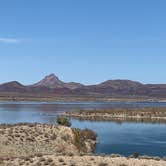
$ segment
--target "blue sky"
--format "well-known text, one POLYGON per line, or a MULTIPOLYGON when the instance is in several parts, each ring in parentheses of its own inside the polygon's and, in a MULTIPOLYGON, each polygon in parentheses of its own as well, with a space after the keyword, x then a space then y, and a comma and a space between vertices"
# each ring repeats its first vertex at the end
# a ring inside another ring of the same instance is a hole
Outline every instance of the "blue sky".
POLYGON ((54 73, 61 79, 65 81, 74 81, 89 84, 95 84, 110 79, 128 79, 140 81, 144 83, 166 83, 165 70, 166 72, 166 12, 165 8, 166 4, 166 0, 138 0, 136 1, 130 0, 56 0, 0 0, 0 83, 13 80, 17 80, 25 84, 30 84, 37 81, 47 74, 54 73))

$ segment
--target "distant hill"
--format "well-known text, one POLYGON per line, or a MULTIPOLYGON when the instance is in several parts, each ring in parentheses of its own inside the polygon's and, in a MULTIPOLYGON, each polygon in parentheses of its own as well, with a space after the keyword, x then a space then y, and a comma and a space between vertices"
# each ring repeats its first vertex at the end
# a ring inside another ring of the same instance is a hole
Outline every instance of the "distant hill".
POLYGON ((16 81, 12 81, 12 82, 5 83, 0 85, 0 92, 13 92, 17 91, 20 92, 24 92, 26 88, 26 86, 25 86, 20 83, 16 81))
POLYGON ((149 97, 166 98, 166 84, 142 84, 142 83, 129 80, 109 80, 96 85, 84 85, 79 83, 73 82, 71 82, 67 83, 62 81, 54 74, 50 74, 40 81, 32 85, 25 86, 20 83, 16 81, 14 81, 6 83, 0 85, 0 95, 4 94, 4 93, 9 95, 15 93, 26 96, 26 94, 45 96, 50 95, 54 96, 59 95, 66 95, 71 96, 69 95, 86 96, 91 96, 96 97, 101 96, 122 97, 149 97))

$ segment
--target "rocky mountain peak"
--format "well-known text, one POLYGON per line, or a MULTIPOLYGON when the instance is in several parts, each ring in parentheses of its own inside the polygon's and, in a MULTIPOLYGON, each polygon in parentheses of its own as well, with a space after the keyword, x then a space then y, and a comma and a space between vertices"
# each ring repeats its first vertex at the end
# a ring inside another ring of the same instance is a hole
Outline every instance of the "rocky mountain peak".
POLYGON ((60 81, 58 77, 54 74, 51 74, 47 76, 42 80, 47 81, 60 81))
POLYGON ((34 84, 34 86, 44 86, 50 88, 63 88, 63 82, 60 80, 59 79, 55 74, 51 74, 45 77, 45 78, 38 82, 39 83, 34 84))

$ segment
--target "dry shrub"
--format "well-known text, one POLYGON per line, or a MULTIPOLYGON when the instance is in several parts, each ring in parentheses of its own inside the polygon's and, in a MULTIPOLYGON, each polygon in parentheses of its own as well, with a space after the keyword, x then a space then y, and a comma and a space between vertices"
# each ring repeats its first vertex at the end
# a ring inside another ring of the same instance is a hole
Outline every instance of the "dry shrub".
POLYGON ((101 164, 100 162, 98 166, 108 166, 108 164, 103 162, 101 162, 101 164))
POLYGON ((86 139, 96 140, 97 136, 97 134, 91 130, 87 129, 83 130, 81 132, 85 140, 86 139))
POLYGON ((97 136, 96 133, 95 133, 91 130, 88 129, 82 130, 74 128, 73 130, 72 128, 72 130, 74 134, 74 144, 80 152, 83 151, 81 152, 86 152, 86 146, 85 142, 87 139, 96 140, 97 136))

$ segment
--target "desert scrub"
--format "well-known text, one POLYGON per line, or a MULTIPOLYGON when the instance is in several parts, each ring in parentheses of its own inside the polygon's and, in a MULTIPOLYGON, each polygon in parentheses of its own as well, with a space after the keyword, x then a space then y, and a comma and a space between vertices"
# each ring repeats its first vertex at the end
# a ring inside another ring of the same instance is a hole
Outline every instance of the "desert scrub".
POLYGON ((74 144, 80 152, 83 151, 81 152, 86 152, 86 146, 85 141, 89 139, 91 140, 95 140, 95 142, 97 137, 96 133, 95 133, 91 130, 88 129, 82 130, 74 128, 72 130, 74 134, 74 144))
POLYGON ((0 158, 0 165, 3 165, 4 163, 4 162, 3 158, 0 158))
POLYGON ((62 116, 57 116, 56 121, 57 124, 69 127, 71 126, 71 123, 69 118, 62 116))
POLYGON ((98 166, 108 166, 108 164, 106 163, 101 162, 101 164, 100 162, 98 166))
POLYGON ((127 166, 129 165, 123 163, 118 166, 127 166))
POLYGON ((61 158, 60 157, 58 161, 60 162, 64 162, 65 161, 61 158))
POLYGON ((77 150, 85 152, 86 148, 84 147, 86 146, 84 141, 84 137, 83 137, 80 129, 74 129, 76 128, 72 129, 74 134, 74 145, 79 149, 77 150))
POLYGON ((84 129, 86 130, 82 130, 81 132, 84 138, 84 139, 88 139, 95 140, 96 142, 97 134, 96 133, 89 129, 84 129))
POLYGON ((141 155, 137 152, 136 152, 132 155, 134 158, 137 158, 141 155))

